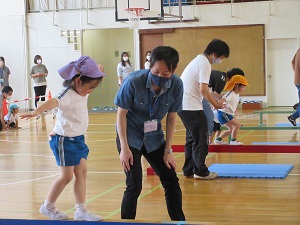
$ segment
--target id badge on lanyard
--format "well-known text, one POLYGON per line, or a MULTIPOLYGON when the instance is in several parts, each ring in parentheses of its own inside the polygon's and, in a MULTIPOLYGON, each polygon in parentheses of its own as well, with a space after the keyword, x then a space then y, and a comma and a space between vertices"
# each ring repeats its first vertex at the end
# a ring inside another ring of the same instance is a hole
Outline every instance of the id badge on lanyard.
MULTIPOLYGON (((152 114, 153 116, 152 111, 153 111, 152 106, 153 106, 151 100, 150 95, 149 98, 149 106, 150 116, 150 120, 144 122, 144 133, 155 131, 157 131, 158 125, 157 119, 152 119, 152 114)), ((155 102, 154 105, 155 107, 155 102)))
POLYGON ((158 124, 156 119, 152 120, 149 120, 144 122, 144 133, 155 131, 157 130, 157 128, 158 124))

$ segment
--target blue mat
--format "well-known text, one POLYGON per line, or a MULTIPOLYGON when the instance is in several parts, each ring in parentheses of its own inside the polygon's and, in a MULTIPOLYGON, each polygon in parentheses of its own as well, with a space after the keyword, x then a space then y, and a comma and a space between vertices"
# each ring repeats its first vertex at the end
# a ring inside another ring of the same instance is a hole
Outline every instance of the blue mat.
POLYGON ((221 177, 244 178, 282 178, 280 179, 286 178, 286 177, 293 167, 293 165, 291 164, 212 164, 209 168, 209 170, 213 172, 217 172, 220 178, 221 177))
POLYGON ((300 142, 252 142, 252 145, 300 145, 300 142))
MULTIPOLYGON (((292 124, 288 122, 289 123, 278 123, 274 125, 276 126, 285 127, 294 126, 292 124)), ((296 123, 298 127, 299 125, 300 127, 300 123, 296 123)))

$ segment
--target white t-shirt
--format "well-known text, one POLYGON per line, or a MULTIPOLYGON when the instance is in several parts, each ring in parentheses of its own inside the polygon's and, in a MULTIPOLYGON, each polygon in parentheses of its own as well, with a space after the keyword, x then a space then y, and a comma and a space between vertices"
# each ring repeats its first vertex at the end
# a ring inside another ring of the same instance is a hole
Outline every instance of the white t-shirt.
POLYGON ((4 121, 9 122, 11 123, 16 121, 17 119, 18 121, 18 114, 13 115, 12 113, 9 113, 4 117, 4 121))
POLYGON ((183 100, 183 110, 190 110, 194 111, 199 110, 203 110, 203 106, 202 103, 203 97, 201 93, 200 92, 200 83, 204 83, 209 84, 209 80, 211 71, 211 65, 208 60, 206 56, 202 55, 199 55, 191 61, 184 70, 181 76, 181 78, 183 82, 184 89, 183 100))
POLYGON ((73 137, 77 136, 82 135, 86 132, 88 125, 88 112, 87 105, 88 95, 83 97, 78 94, 71 88, 64 88, 55 98, 58 102, 58 109, 56 122, 52 132, 56 133, 56 134, 68 137, 73 137))
POLYGON ((148 61, 146 61, 144 65, 145 69, 150 69, 150 62, 148 61))
POLYGON ((134 71, 133 67, 128 64, 127 63, 125 67, 121 65, 123 64, 120 62, 117 66, 117 73, 119 78, 121 76, 123 81, 124 80, 128 77, 128 75, 133 72, 134 72, 134 71))
POLYGON ((226 93, 222 98, 225 98, 226 100, 226 107, 222 109, 218 109, 221 111, 231 115, 234 115, 235 112, 239 103, 239 94, 234 92, 235 91, 230 91, 226 93))
POLYGON ((214 119, 215 124, 216 123, 220 123, 218 119, 217 113, 218 115, 218 110, 217 109, 213 109, 214 119))

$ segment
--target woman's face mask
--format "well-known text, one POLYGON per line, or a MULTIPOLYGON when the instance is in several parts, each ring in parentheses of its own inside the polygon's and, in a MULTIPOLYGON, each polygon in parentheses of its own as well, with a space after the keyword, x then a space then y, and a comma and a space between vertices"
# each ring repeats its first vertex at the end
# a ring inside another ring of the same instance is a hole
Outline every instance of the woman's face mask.
POLYGON ((125 62, 128 61, 129 57, 126 56, 122 58, 125 62))
POLYGON ((37 59, 37 64, 41 64, 42 62, 42 60, 40 58, 38 61, 37 59))
POLYGON ((147 55, 146 58, 149 62, 150 60, 150 55, 147 55))

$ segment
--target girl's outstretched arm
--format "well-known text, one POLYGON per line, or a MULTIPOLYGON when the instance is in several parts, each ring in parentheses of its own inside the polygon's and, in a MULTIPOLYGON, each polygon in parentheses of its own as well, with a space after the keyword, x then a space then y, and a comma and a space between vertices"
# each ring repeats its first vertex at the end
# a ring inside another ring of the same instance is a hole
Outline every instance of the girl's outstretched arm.
POLYGON ((43 112, 54 109, 54 108, 58 107, 58 103, 56 99, 54 98, 52 98, 48 100, 43 104, 32 112, 30 113, 20 115, 21 119, 26 118, 35 117, 42 113, 43 112))

